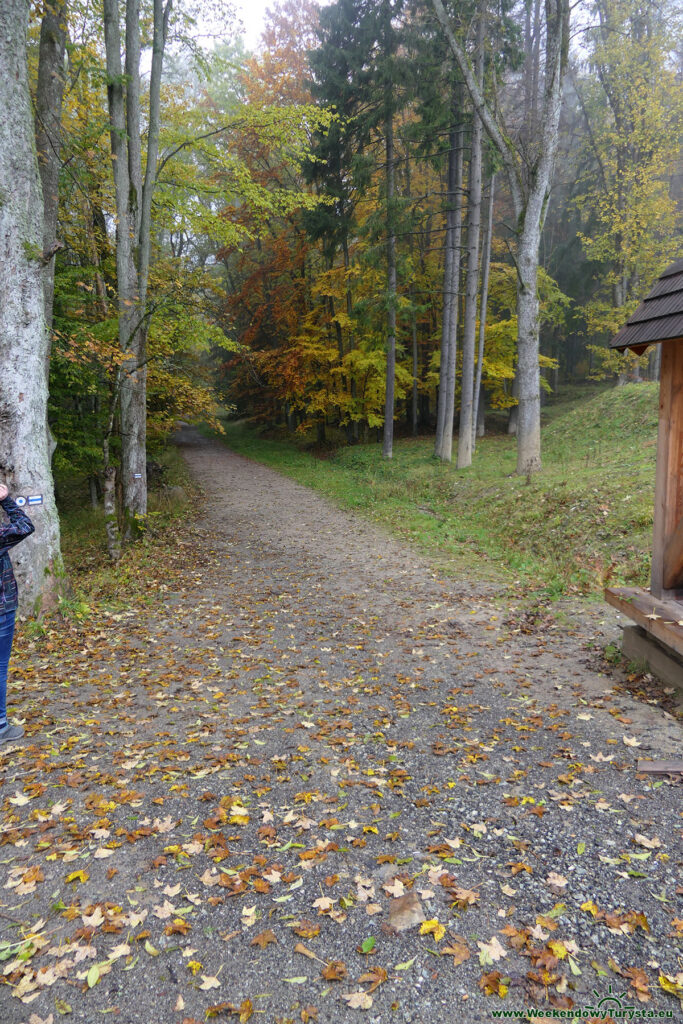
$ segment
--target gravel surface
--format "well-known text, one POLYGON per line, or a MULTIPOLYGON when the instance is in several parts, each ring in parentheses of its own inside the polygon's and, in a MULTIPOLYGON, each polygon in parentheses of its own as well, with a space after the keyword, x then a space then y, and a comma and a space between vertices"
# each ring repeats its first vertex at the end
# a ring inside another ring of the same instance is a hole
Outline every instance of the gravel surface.
POLYGON ((529 633, 491 589, 454 580, 364 519, 334 508, 317 494, 184 428, 177 441, 205 494, 199 522, 173 540, 161 611, 108 614, 59 653, 41 646, 14 668, 13 708, 26 720, 27 743, 0 751, 3 817, 0 821, 0 1023, 11 1024, 69 1021, 91 1024, 109 1012, 118 1024, 174 1024, 215 1020, 481 1024, 502 1010, 564 1010, 562 1019, 607 1020, 605 1006, 629 1006, 652 1019, 683 1020, 682 789, 675 779, 638 773, 638 758, 681 757, 681 724, 662 708, 633 700, 618 673, 606 674, 594 652, 614 630, 614 617, 598 608, 572 628, 549 621, 529 633), (603 1001, 603 1015, 581 1009, 603 1001))

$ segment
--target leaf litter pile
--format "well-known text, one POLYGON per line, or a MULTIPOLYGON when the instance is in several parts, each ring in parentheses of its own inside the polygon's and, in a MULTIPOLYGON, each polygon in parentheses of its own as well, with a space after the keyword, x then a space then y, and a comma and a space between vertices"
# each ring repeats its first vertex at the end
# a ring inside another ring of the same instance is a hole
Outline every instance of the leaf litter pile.
POLYGON ((22 640, 13 663, 11 708, 26 719, 27 743, 0 752, 0 1020, 5 1024, 51 1024, 60 1019, 90 1024, 109 1012, 121 1024, 194 1024, 201 1021, 321 1021, 481 1022, 498 1009, 587 1007, 616 992, 623 1004, 680 1021, 683 1003, 682 790, 676 778, 639 772, 637 761, 680 753, 680 725, 660 708, 637 704, 618 683, 589 666, 580 639, 549 627, 541 636, 513 632, 490 593, 444 577, 363 520, 332 508, 315 494, 185 429, 181 447, 208 498, 193 522, 171 538, 149 586, 164 593, 158 610, 96 611, 88 624, 55 624, 41 640, 22 640))

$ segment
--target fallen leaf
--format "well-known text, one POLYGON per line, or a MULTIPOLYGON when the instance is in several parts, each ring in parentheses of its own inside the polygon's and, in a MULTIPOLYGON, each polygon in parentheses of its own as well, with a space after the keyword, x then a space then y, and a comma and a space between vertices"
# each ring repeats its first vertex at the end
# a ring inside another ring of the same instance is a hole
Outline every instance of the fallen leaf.
POLYGON ((493 936, 489 943, 477 942, 480 952, 479 958, 481 966, 489 965, 498 960, 507 956, 507 952, 502 946, 496 936, 493 936))
POLYGON ((429 934, 433 935, 436 942, 440 942, 446 931, 445 926, 440 923, 437 919, 431 919, 423 922, 420 927, 420 934, 429 934))
POLYGON ((398 932, 405 931, 422 923, 426 920, 422 906, 416 893, 411 890, 402 897, 392 900, 389 911, 389 924, 398 932))
POLYGON ((342 998, 346 1001, 349 1008, 365 1010, 371 1008, 373 1001, 372 997, 364 990, 359 990, 349 994, 342 994, 342 998))
POLYGON ((202 975, 202 982, 199 986, 199 990, 206 991, 220 987, 220 983, 217 977, 202 975))
POLYGON ((662 844, 659 838, 655 836, 654 838, 650 839, 641 834, 635 834, 635 843, 648 849, 653 849, 661 847, 662 844))
POLYGON ((277 938, 272 930, 268 929, 260 933, 253 938, 252 939, 250 945, 258 945, 261 949, 265 949, 269 944, 273 943, 277 944, 277 938))
POLYGON ((471 954, 469 949, 465 940, 458 936, 456 940, 452 941, 448 946, 442 947, 441 952, 442 955, 449 955, 453 957, 453 965, 457 966, 469 959, 471 954))

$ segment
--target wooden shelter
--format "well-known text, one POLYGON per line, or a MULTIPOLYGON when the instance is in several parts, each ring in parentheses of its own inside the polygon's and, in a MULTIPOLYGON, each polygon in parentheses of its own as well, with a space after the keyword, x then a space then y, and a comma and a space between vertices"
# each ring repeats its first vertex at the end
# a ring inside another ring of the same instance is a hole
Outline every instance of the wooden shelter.
MULTIPOLYGON (((605 593, 605 599, 637 624, 640 633, 664 645, 664 654, 672 655, 672 681, 683 684, 683 548, 683 259, 679 259, 662 274, 655 286, 611 342, 611 347, 622 352, 627 348, 640 355, 652 344, 661 344, 660 392, 651 583, 649 592, 641 588, 609 588, 605 593)), ((643 656, 643 660, 650 661, 642 644, 634 650, 632 634, 629 653, 643 656)))

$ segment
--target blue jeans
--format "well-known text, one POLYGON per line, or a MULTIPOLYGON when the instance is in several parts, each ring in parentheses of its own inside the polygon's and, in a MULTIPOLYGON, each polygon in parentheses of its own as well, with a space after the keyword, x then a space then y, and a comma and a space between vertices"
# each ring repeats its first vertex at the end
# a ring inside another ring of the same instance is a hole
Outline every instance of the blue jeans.
POLYGON ((15 623, 15 611, 0 614, 0 728, 7 724, 6 702, 8 667, 12 645, 15 623))

